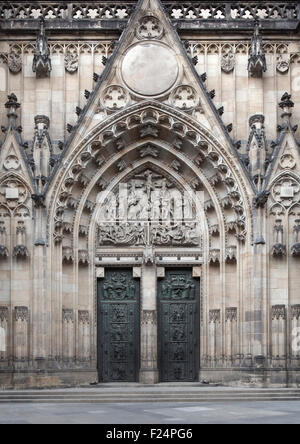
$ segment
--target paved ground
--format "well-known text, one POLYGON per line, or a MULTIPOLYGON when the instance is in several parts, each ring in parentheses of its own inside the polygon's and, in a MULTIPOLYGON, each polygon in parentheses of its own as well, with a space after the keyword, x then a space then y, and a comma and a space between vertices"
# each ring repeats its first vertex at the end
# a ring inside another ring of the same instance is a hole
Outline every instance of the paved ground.
POLYGON ((8 404, 0 405, 0 424, 196 424, 217 424, 221 423, 230 424, 300 424, 300 401, 288 402, 284 401, 270 402, 226 402, 193 404, 177 403, 147 403, 125 404, 111 404, 107 405, 99 404, 8 404))

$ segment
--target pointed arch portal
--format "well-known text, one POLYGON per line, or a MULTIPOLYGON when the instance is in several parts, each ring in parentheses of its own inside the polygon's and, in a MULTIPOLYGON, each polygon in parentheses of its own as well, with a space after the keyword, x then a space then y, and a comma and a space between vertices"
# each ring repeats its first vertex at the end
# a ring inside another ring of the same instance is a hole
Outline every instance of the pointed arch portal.
MULTIPOLYGON (((91 89, 84 81, 92 65, 87 60, 99 60, 100 43, 93 25, 93 42, 75 45, 71 40, 56 43, 51 39, 53 67, 49 83, 41 79, 35 95, 40 115, 36 115, 33 142, 23 143, 17 120, 20 105, 13 93, 7 102, 8 122, 0 152, 0 334, 0 346, 0 384, 3 375, 16 386, 26 380, 30 385, 85 384, 98 380, 104 382, 140 382, 144 383, 198 381, 255 383, 269 381, 280 384, 289 379, 299 383, 299 357, 288 340, 299 327, 300 188, 299 171, 300 160, 296 126, 291 123, 293 103, 288 93, 281 98, 282 122, 277 127, 277 141, 267 141, 276 112, 258 99, 261 92, 265 99, 278 93, 268 89, 293 77, 297 66, 287 66, 293 75, 286 75, 287 55, 296 60, 285 35, 284 42, 270 40, 264 45, 257 29, 252 44, 224 40, 194 41, 186 50, 159 0, 139 0, 115 48, 107 44, 102 75, 94 73, 92 92, 85 90, 86 103, 78 102, 76 123, 66 125, 69 135, 63 143, 53 139, 58 132, 60 114, 50 120, 42 111, 48 102, 47 83, 65 102, 68 120, 73 84, 91 89), (246 81, 247 50, 273 53, 280 81, 267 82, 263 91, 264 77, 258 77, 261 66, 248 65, 250 79, 246 81), (223 125, 229 116, 238 114, 245 103, 245 110, 234 118, 236 134, 243 133, 249 116, 249 139, 238 142, 232 139, 232 125, 223 125), (213 104, 214 91, 207 88, 214 83, 223 87, 217 92, 225 103, 213 104), (238 98, 228 107, 230 87, 238 98), (199 74, 200 64, 207 65, 208 76, 199 74), (264 106, 271 113, 267 120, 261 113, 264 106), (198 72, 194 66, 196 51, 199 57, 198 72), (58 76, 64 67, 66 72, 62 83, 58 76), (221 72, 213 75, 210 63, 221 72), (72 52, 60 54, 61 47, 72 52), (65 93, 61 91, 61 83, 66 84, 65 93)), ((28 103, 32 82, 27 76, 32 44, 26 40, 26 51, 17 51, 14 57, 25 57, 27 65, 24 74, 24 103, 28 103)), ((22 115, 24 130, 28 131, 29 123, 22 115)), ((77 15, 83 13, 93 6, 86 5, 77 15)))

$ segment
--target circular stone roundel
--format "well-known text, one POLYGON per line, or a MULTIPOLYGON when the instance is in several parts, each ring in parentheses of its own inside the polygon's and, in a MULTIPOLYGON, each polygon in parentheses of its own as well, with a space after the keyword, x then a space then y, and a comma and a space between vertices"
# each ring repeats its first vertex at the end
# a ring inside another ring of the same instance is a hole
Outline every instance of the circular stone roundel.
POLYGON ((162 94, 171 88, 174 84, 178 75, 178 64, 174 52, 170 49, 156 42, 143 42, 129 49, 124 58, 121 69, 123 79, 127 86, 133 91, 138 94, 148 96, 154 96, 162 94))

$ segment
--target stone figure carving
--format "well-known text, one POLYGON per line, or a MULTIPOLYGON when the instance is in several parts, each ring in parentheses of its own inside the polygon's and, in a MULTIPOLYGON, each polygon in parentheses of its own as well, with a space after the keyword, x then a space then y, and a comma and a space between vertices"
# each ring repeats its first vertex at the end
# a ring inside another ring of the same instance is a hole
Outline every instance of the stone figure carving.
POLYGON ((134 223, 136 224, 125 223, 127 224, 113 225, 111 224, 101 225, 99 232, 99 236, 100 244, 105 245, 115 244, 124 245, 145 245, 145 227, 141 224, 134 223))
POLYGON ((228 53, 223 54, 221 60, 221 68, 223 72, 229 73, 233 71, 235 66, 235 57, 234 53, 230 52, 226 52, 228 53))
POLYGON ((283 74, 288 72, 290 67, 290 63, 288 59, 284 59, 282 55, 280 53, 277 58, 277 62, 276 67, 277 71, 283 74))
POLYGON ((192 203, 169 181, 160 175, 149 170, 147 170, 131 178, 122 192, 112 193, 104 202, 99 221, 99 245, 129 245, 144 246, 148 245, 173 246, 198 246, 200 241, 197 225, 193 218, 193 210, 192 203))

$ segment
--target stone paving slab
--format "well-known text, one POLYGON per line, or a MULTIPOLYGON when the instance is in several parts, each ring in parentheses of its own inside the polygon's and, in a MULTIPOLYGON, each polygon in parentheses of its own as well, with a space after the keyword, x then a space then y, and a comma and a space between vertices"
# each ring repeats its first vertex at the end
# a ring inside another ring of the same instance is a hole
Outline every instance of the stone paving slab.
POLYGON ((156 404, 150 403, 122 404, 118 403, 98 406, 93 404, 68 405, 38 404, 0 405, 0 424, 153 424, 157 425, 162 424, 300 424, 300 402, 287 402, 233 403, 227 402, 219 403, 189 404, 183 403, 179 405, 170 403, 156 404))

